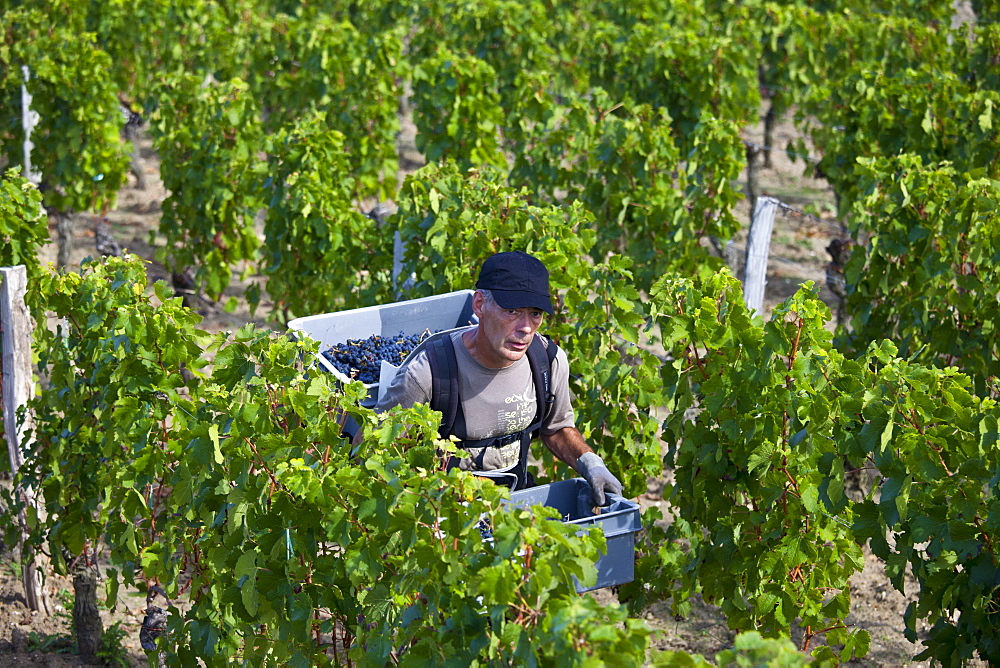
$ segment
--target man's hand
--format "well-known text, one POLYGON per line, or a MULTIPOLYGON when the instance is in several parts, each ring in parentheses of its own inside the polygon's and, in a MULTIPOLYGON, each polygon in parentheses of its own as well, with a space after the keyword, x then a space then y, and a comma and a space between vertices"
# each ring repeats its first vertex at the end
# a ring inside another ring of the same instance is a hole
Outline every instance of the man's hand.
POLYGON ((596 506, 604 506, 606 502, 605 493, 621 495, 622 491, 622 484, 607 468, 600 456, 592 452, 586 452, 577 459, 576 470, 587 482, 591 486, 592 500, 596 506))
POLYGON ((542 440, 551 452, 562 461, 575 468, 578 474, 584 478, 591 487, 594 504, 602 507, 606 502, 605 493, 622 494, 622 485, 618 479, 611 474, 600 457, 590 449, 580 433, 575 427, 565 427, 549 435, 543 435, 542 440))

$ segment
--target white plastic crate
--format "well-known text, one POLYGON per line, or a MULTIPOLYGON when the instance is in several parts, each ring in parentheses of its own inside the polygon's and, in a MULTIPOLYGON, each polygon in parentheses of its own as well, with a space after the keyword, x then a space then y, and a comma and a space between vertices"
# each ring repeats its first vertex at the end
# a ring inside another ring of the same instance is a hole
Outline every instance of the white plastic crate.
MULTIPOLYGON (((320 343, 320 354, 316 356, 318 364, 345 384, 351 380, 335 368, 321 353, 335 344, 343 343, 350 339, 365 339, 373 335, 389 337, 402 333, 407 335, 450 330, 478 322, 472 310, 472 300, 473 290, 463 290, 439 295, 387 304, 297 318, 289 321, 288 328, 296 337, 309 336, 320 343)), ((366 404, 373 405, 378 397, 379 383, 367 383, 369 394, 366 404)))

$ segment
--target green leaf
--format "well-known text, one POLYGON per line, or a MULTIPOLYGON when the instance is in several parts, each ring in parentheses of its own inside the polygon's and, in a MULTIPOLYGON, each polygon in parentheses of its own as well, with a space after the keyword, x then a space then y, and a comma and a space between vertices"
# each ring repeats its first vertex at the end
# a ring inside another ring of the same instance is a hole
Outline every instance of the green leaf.
POLYGON ((105 575, 106 579, 105 587, 106 591, 105 606, 113 611, 116 609, 120 584, 119 575, 117 570, 113 568, 108 568, 105 575))
POLYGON ((220 443, 219 430, 218 424, 213 423, 208 428, 208 433, 212 446, 212 450, 213 458, 216 464, 222 464, 224 461, 220 443))
POLYGON ((259 593, 255 582, 252 578, 243 583, 240 589, 241 599, 249 615, 253 616, 257 614, 259 603, 259 593))
POLYGON ((765 442, 752 451, 749 456, 747 462, 747 467, 748 473, 752 473, 756 469, 770 465, 770 461, 777 449, 774 443, 769 442, 765 442))
POLYGON ((809 513, 813 513, 817 512, 819 505, 819 491, 817 487, 809 486, 801 490, 801 498, 803 505, 809 513))
POLYGON ((922 122, 921 123, 921 127, 926 135, 931 135, 934 129, 933 120, 930 107, 928 106, 925 110, 922 122))
POLYGON ((865 629, 855 629, 848 635, 848 639, 845 645, 844 653, 848 653, 848 658, 862 658, 868 655, 871 645, 871 641, 869 631, 865 629))
POLYGON ((987 99, 984 104, 985 108, 982 114, 979 115, 977 120, 981 131, 985 133, 992 130, 993 100, 987 99))
POLYGON ((254 550, 246 550, 239 558, 234 569, 234 576, 237 578, 247 577, 252 579, 256 576, 257 568, 256 559, 257 561, 257 552, 254 550))

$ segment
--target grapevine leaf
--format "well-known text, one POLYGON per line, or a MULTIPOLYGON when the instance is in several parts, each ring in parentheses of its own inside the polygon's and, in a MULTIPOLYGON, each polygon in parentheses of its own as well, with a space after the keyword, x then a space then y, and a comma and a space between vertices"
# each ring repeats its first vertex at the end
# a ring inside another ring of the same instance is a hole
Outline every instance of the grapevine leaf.
POLYGON ((219 428, 218 424, 214 423, 209 426, 208 431, 209 438, 211 442, 213 458, 216 464, 222 464, 224 461, 220 443, 219 432, 219 428))
POLYGON ((985 133, 992 130, 993 120, 993 100, 987 99, 985 102, 985 109, 982 114, 979 115, 977 120, 981 131, 985 133))
POLYGON ((747 472, 751 473, 758 468, 769 465, 771 459, 777 448, 775 444, 770 442, 764 442, 750 453, 747 462, 747 472))
POLYGON ((847 658, 863 658, 869 653, 871 644, 870 633, 865 629, 854 629, 848 636, 841 656, 847 654, 847 658))

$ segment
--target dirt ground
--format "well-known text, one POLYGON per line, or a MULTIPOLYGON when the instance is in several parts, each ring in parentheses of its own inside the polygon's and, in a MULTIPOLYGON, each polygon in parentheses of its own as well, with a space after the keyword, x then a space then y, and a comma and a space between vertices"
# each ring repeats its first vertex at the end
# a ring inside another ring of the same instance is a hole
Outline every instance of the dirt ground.
MULTIPOLYGON (((85 665, 76 652, 72 628, 73 587, 71 578, 49 575, 44 587, 54 606, 52 614, 47 616, 29 611, 24 601, 23 587, 12 566, 10 553, 0 556, 0 652, 0 666, 49 666, 59 668, 75 668, 85 665)), ((101 618, 106 637, 110 637, 109 629, 116 624, 123 634, 119 643, 119 661, 107 664, 118 666, 147 666, 148 662, 139 642, 139 632, 144 616, 145 600, 143 596, 122 597, 114 611, 101 608, 101 618)), ((98 590, 99 601, 103 598, 102 590, 98 590)))
MULTIPOLYGON (((822 286, 821 297, 835 309, 836 297, 826 285, 827 246, 832 238, 843 233, 833 215, 833 197, 826 184, 804 173, 805 162, 790 162, 782 150, 774 152, 772 168, 763 172, 761 179, 763 194, 774 196, 784 204, 775 221, 764 313, 794 292, 803 280, 813 280, 822 286)), ((72 583, 65 578, 51 576, 45 586, 60 608, 50 618, 28 612, 21 587, 9 553, 0 557, 0 666, 79 666, 79 658, 72 653, 69 613, 72 607, 72 583)), ((903 612, 910 598, 893 590, 878 559, 869 555, 865 570, 851 582, 852 612, 849 622, 867 629, 872 637, 871 653, 858 665, 924 665, 909 660, 922 649, 903 637, 903 612)), ((644 612, 644 619, 655 631, 651 648, 689 651, 713 659, 715 653, 731 646, 734 634, 714 607, 697 601, 686 619, 675 618, 663 605, 654 605, 644 612)), ((158 161, 150 149, 148 136, 139 140, 149 186, 139 191, 132 182, 122 191, 117 208, 108 214, 112 232, 122 246, 143 257, 152 259, 149 231, 156 228, 161 203, 167 194, 158 178, 158 161)), ((114 612, 102 611, 104 627, 118 622, 125 633, 122 645, 127 654, 127 666, 148 665, 137 640, 145 603, 143 598, 124 595, 114 612)), ((213 331, 232 330, 251 319, 246 308, 230 313, 203 301, 198 306, 204 318, 203 328, 213 331)), ((94 215, 79 215, 76 220, 74 263, 95 254, 94 215)), ((405 124, 399 146, 404 172, 417 168, 423 161, 413 147, 413 124, 405 124)), ((639 498, 644 507, 664 504, 656 481, 651 481, 649 492, 639 498)), ((784 147, 795 130, 787 121, 778 127, 774 144, 784 147)), ((746 228, 728 249, 734 266, 738 266, 746 228)), ((148 273, 151 281, 170 278, 163 266, 151 260, 148 273)), ((591 594, 608 603, 616 599, 611 590, 600 590, 591 594)), ((747 141, 763 142, 761 127, 748 130, 747 141)), ((228 293, 241 297, 241 285, 233 284, 228 293)), ((45 248, 45 260, 54 260, 55 248, 45 248)), ((749 224, 749 209, 744 205, 740 217, 749 224)), ((259 318, 254 320, 263 327, 268 324, 259 318)), ((916 585, 908 583, 907 592, 912 592, 916 585)))

